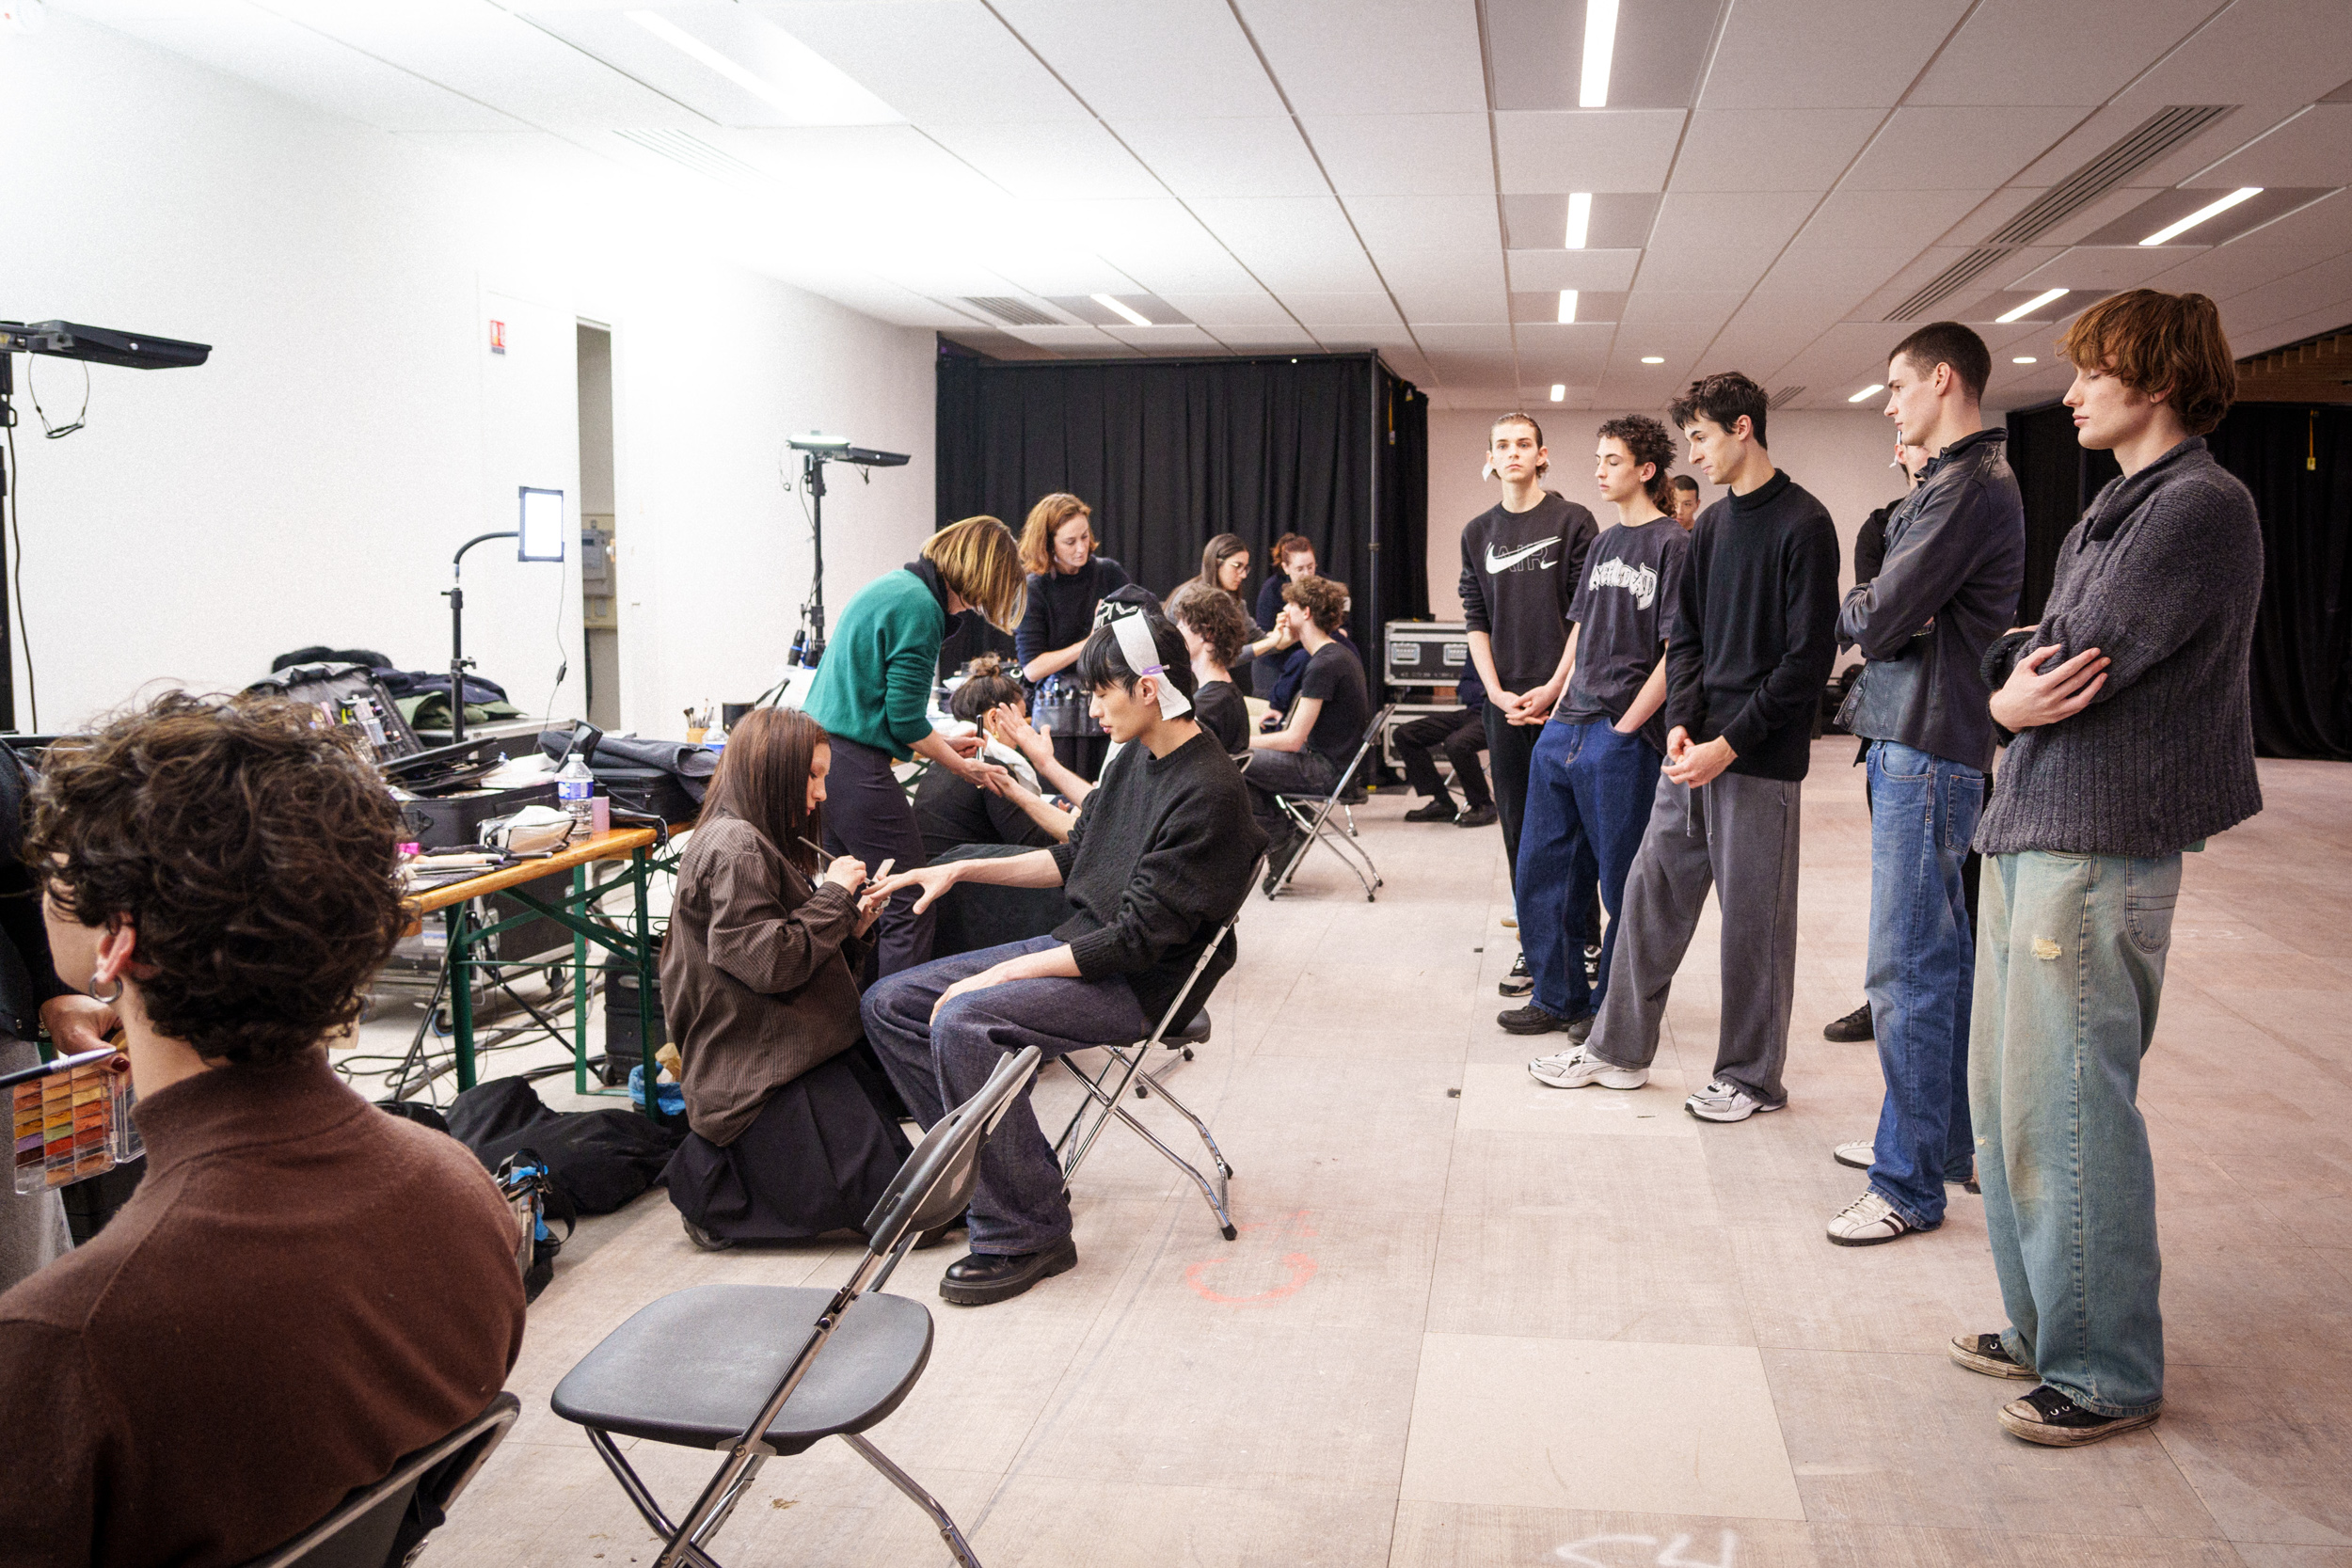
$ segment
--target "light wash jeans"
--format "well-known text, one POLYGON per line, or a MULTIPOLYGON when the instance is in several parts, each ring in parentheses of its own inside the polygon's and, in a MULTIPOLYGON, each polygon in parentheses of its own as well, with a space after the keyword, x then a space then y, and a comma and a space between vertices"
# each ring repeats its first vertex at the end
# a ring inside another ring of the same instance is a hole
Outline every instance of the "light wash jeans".
POLYGON ((1966 1180, 1973 1160, 1966 1069, 1975 957, 1962 869, 1986 794, 1980 770, 1897 742, 1876 739, 1867 748, 1872 838, 1867 994, 1886 1090, 1875 1138, 1869 1185, 1915 1228, 1933 1228, 1945 1218, 1947 1180, 1966 1180))
POLYGON ((2153 1166, 2145 1122, 2136 1104, 2139 1068, 2155 1025, 2181 871, 2180 856, 2128 858, 2031 851, 1985 858, 1970 1061, 1971 1098, 1989 1236, 2010 1323, 2004 1337, 2010 1354, 2083 1407, 2105 1416, 2138 1415, 2161 1406, 2164 1368, 2153 1166))

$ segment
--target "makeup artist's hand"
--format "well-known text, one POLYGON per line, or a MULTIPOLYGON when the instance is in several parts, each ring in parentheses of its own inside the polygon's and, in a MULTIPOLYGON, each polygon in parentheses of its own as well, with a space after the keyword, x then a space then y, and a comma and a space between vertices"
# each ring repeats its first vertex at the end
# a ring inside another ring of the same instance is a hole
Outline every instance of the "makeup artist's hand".
POLYGON ((120 1021, 115 1007, 86 994, 74 992, 50 999, 40 1006, 40 1021, 62 1056, 104 1048, 110 1036, 120 1028, 120 1021))

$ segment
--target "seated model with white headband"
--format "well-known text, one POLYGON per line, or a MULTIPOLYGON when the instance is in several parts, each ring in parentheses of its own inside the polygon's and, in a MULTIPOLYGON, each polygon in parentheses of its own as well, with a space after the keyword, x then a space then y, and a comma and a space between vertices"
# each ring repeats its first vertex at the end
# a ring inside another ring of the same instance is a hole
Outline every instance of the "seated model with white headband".
MULTIPOLYGON (((1074 670, 1116 750, 1065 844, 1018 856, 959 861, 899 873, 878 887, 919 889, 918 911, 958 881, 1065 890, 1073 912, 1052 934, 945 958, 883 978, 866 993, 862 1008, 866 1037, 918 1121, 928 1128, 980 1087, 1005 1053, 1036 1044, 1047 1055, 1144 1038, 1173 1000, 1211 939, 1241 904, 1266 838, 1252 818, 1243 780, 1222 747, 1192 717, 1193 674, 1181 633, 1161 615, 1138 610, 1114 615, 1087 640, 1074 670)), ((1070 1209, 1059 1168, 1024 1092, 985 1146, 969 1215, 970 1254, 947 1269, 940 1294, 952 1304, 978 1306, 1007 1299, 1076 1264, 1070 1209)), ((1235 958, 1230 933, 1187 998, 1184 1025, 1235 958)))

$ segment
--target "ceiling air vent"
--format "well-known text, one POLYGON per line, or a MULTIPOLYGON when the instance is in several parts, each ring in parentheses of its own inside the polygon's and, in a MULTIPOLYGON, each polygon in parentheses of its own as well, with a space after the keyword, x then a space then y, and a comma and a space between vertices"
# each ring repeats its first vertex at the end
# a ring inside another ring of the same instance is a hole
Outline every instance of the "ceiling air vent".
POLYGON ((997 296, 964 296, 963 303, 1007 325, 1031 326, 1051 326, 1066 325, 1057 318, 1019 298, 997 296))
POLYGON ((617 129, 614 134, 623 139, 670 160, 715 181, 731 185, 772 185, 775 182, 766 172, 685 132, 670 129, 617 129))
POLYGON ((2168 105, 2068 177, 2053 186, 1989 236, 1987 242, 1966 253, 1882 318, 1892 323, 1920 318, 2018 249, 2031 244, 2234 110, 2235 104, 2168 105))
POLYGON ((1768 409, 1779 409, 1803 394, 1807 388, 1803 385, 1785 386, 1772 393, 1768 402, 1768 409))

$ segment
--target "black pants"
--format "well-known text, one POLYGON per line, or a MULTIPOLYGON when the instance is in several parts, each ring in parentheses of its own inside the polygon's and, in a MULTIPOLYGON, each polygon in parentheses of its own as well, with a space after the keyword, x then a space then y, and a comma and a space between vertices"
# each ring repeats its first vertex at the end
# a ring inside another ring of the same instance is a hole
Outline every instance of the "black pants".
POLYGON ((666 1167, 669 1198, 684 1217, 716 1236, 759 1243, 807 1240, 833 1231, 860 1228, 912 1149, 895 1118, 907 1113, 870 1048, 862 1041, 774 1091, 748 1128, 730 1146, 716 1146, 691 1131, 666 1167))
MULTIPOLYGON (((831 741, 832 763, 824 810, 826 848, 831 855, 852 854, 875 872, 884 860, 896 860, 895 869, 914 869, 928 864, 925 846, 912 804, 891 770, 891 759, 883 752, 836 736, 831 741)), ((894 896, 883 910, 874 930, 876 974, 886 975, 928 962, 931 957, 936 907, 914 913, 914 890, 908 889, 894 896)))
POLYGON ((1489 703, 1483 710, 1495 804, 1498 808, 1515 892, 1520 830, 1522 826, 1534 750, 1543 725, 1512 725, 1504 719, 1499 705, 1489 703))
POLYGON ((1426 715, 1396 728, 1392 736, 1409 785, 1422 796, 1451 802, 1452 797, 1436 766, 1433 752, 1442 748, 1450 761, 1470 810, 1482 810, 1492 803, 1478 754, 1487 747, 1482 715, 1466 708, 1448 713, 1426 715))

